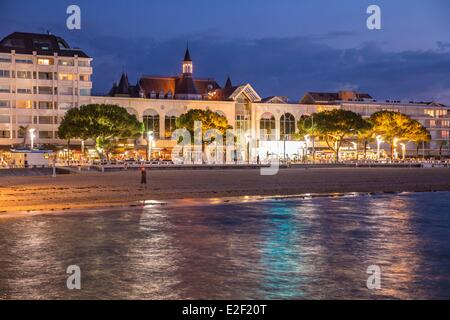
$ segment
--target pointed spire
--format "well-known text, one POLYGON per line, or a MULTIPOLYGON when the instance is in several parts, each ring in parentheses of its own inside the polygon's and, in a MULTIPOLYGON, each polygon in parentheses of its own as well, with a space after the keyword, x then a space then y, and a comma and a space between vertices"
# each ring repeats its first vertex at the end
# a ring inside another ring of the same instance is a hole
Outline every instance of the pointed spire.
POLYGON ((230 88, 232 87, 232 83, 229 74, 228 76, 225 84, 225 88, 230 88))
POLYGON ((129 92, 129 83, 127 75, 123 72, 119 82, 117 90, 119 94, 128 94, 129 92))
POLYGON ((187 62, 192 62, 192 58, 191 60, 189 49, 188 44, 187 42, 186 51, 185 53, 184 60, 182 61, 187 62))

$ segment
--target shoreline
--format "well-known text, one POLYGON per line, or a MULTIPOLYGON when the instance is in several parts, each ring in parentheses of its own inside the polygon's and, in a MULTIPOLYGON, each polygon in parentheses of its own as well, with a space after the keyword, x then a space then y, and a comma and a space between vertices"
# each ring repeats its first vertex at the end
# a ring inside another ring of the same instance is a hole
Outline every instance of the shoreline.
POLYGON ((181 171, 148 171, 148 188, 142 188, 139 184, 139 172, 83 173, 57 176, 56 178, 42 176, 30 177, 9 177, 0 179, 0 216, 8 213, 27 212, 31 214, 35 212, 69 211, 73 210, 127 208, 139 207, 143 201, 156 201, 185 200, 186 205, 195 200, 242 198, 245 202, 245 197, 256 198, 296 198, 308 195, 361 194, 450 191, 450 168, 419 169, 411 168, 370 168, 296 169, 281 169, 276 176, 259 176, 259 170, 242 169, 236 170, 218 170, 211 179, 211 171, 205 170, 181 171))

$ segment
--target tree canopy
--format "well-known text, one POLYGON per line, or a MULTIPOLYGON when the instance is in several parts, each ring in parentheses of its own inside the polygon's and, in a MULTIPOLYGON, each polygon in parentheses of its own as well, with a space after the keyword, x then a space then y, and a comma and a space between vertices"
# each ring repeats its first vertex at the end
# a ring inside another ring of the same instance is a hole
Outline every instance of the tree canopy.
POLYGON ((228 121, 226 117, 210 110, 191 109, 186 113, 182 114, 177 120, 176 124, 177 128, 184 128, 188 130, 192 138, 194 137, 194 122, 199 121, 202 125, 202 137, 207 130, 214 129, 218 131, 224 138, 226 134, 226 130, 232 128, 228 123, 228 121))
POLYGON ((143 126, 134 115, 129 114, 126 109, 117 105, 99 104, 90 104, 88 105, 83 105, 78 108, 70 109, 63 118, 58 129, 58 134, 60 138, 69 140, 74 138, 84 140, 91 139, 95 141, 97 147, 102 147, 105 145, 110 144, 112 140, 132 138, 137 138, 142 134, 143 126))
POLYGON ((373 131, 375 134, 383 137, 385 141, 391 145, 391 159, 393 156, 393 151, 396 139, 399 141, 410 141, 418 143, 423 142, 427 142, 431 140, 431 136, 427 129, 417 121, 412 119, 408 116, 395 111, 380 111, 373 114, 370 119, 373 124, 373 131))
POLYGON ((314 131, 323 136, 328 146, 335 154, 336 161, 339 161, 339 152, 342 145, 346 138, 352 136, 356 136, 361 132, 369 129, 371 125, 358 114, 348 110, 340 109, 333 109, 320 112, 313 114, 314 120, 314 131))

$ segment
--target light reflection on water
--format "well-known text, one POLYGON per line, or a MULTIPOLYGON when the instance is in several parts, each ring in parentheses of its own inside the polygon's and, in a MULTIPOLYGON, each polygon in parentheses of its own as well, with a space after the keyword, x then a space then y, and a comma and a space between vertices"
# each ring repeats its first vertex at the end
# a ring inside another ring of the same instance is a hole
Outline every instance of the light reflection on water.
POLYGON ((168 206, 155 204, 146 208, 99 212, 67 213, 0 219, 0 299, 25 298, 168 299, 303 299, 402 298, 406 299, 429 298, 450 298, 450 192, 411 194, 276 200, 208 205, 168 206), (66 267, 72 264, 80 265, 82 272, 82 290, 66 290, 66 267), (370 291, 366 288, 367 266, 376 264, 382 268, 382 290, 370 291))

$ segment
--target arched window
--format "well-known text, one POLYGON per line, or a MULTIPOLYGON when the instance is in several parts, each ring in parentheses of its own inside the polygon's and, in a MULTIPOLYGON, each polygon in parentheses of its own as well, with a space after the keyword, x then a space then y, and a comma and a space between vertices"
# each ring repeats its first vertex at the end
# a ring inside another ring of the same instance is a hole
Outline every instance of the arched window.
POLYGON ((292 114, 288 113, 281 115, 280 122, 280 136, 281 140, 292 140, 292 136, 295 132, 295 118, 292 114))
POLYGON ((159 115, 156 111, 152 109, 149 109, 144 111, 143 120, 146 134, 148 131, 153 131, 153 135, 156 140, 160 138, 160 119, 159 115))
POLYGON ((275 118, 273 114, 269 113, 266 113, 261 116, 260 123, 260 139, 265 141, 265 140, 269 141, 270 140, 275 140, 275 127, 276 129, 275 122, 275 118))
POLYGON ((167 139, 171 139, 172 135, 176 128, 176 121, 177 117, 175 116, 170 116, 166 115, 165 118, 165 138, 167 139))

